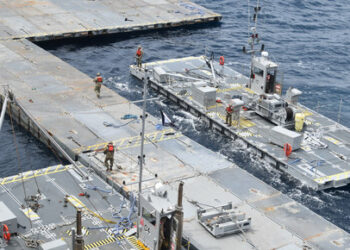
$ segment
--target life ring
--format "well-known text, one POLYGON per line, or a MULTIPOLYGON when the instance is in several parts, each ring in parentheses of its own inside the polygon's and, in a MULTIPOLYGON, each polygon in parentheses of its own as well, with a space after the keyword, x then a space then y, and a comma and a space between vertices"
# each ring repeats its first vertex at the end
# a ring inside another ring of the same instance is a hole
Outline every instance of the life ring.
POLYGON ((3 238, 8 241, 10 240, 11 236, 10 232, 9 231, 8 226, 5 224, 3 224, 3 238))
POLYGON ((224 63, 224 56, 220 56, 219 61, 220 65, 222 65, 223 67, 224 63))

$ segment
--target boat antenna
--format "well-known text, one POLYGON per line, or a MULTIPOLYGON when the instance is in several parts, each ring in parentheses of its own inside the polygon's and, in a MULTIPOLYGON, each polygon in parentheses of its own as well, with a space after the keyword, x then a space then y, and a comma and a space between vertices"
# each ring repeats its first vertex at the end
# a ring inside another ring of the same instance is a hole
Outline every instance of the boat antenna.
POLYGON ((254 44, 259 44, 260 40, 259 36, 257 32, 258 20, 258 15, 261 10, 260 1, 261 0, 257 0, 256 8, 255 6, 254 9, 254 13, 253 17, 254 25, 253 27, 250 27, 250 10, 249 12, 250 6, 250 1, 248 0, 248 34, 249 38, 248 43, 250 46, 250 50, 247 50, 245 46, 243 46, 243 52, 251 55, 251 68, 250 70, 251 74, 249 84, 249 89, 251 86, 251 81, 253 72, 253 60, 255 56, 255 52, 262 51, 264 50, 264 45, 263 43, 260 50, 256 50, 254 44))

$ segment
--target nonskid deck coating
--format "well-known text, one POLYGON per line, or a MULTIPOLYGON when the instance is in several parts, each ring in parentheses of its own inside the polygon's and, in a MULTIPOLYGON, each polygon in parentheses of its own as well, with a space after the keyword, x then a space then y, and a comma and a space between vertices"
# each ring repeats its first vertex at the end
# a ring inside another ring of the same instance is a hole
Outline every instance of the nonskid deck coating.
POLYGON ((194 24, 199 23, 219 21, 222 16, 187 0, 115 0, 111 1, 105 0, 94 1, 84 0, 34 0, 30 1, 22 0, 2 0, 0 3, 0 39, 12 39, 27 38, 33 41, 40 41, 74 37, 87 36, 149 30, 163 28, 167 28, 194 24))
MULTIPOLYGON (((19 249, 34 249, 26 246, 22 238, 23 235, 29 240, 38 240, 42 242, 46 242, 57 239, 64 239, 70 249, 73 249, 71 243, 71 230, 75 225, 76 207, 78 203, 82 210, 82 227, 85 245, 85 249, 89 249, 93 246, 102 246, 106 249, 135 249, 132 242, 134 238, 126 237, 124 233, 120 236, 116 237, 112 235, 106 230, 97 230, 92 228, 101 227, 109 227, 113 228, 114 224, 105 222, 98 218, 100 215, 103 219, 115 222, 116 219, 111 216, 118 210, 122 203, 123 197, 114 189, 112 193, 112 187, 102 180, 97 174, 93 173, 84 167, 80 167, 80 171, 89 176, 89 180, 82 179, 74 170, 72 165, 58 165, 34 171, 30 171, 17 175, 8 177, 0 180, 0 200, 16 215, 19 226, 16 232, 22 237, 17 237, 13 236, 7 244, 6 249, 12 250, 19 249), (41 206, 36 213, 30 208, 29 213, 21 209, 22 205, 25 205, 24 198, 24 193, 22 183, 22 178, 28 197, 38 194, 38 187, 40 191, 40 198, 38 202, 41 206), (86 188, 88 186, 96 186, 109 192, 99 192, 86 188), (65 198, 67 194, 72 202, 65 203, 65 198), (78 196, 85 191, 90 196, 78 196), (117 210, 112 210, 113 206, 117 210)), ((122 216, 128 215, 128 203, 126 208, 122 210, 122 216)), ((132 218, 134 220, 137 216, 134 214, 132 218)))
MULTIPOLYGON (((169 189, 169 198, 175 203, 177 182, 183 179, 185 183, 185 213, 184 236, 201 249, 209 249, 214 246, 226 249, 233 245, 248 249, 252 249, 251 240, 264 249, 271 248, 280 248, 290 244, 301 247, 304 241, 321 249, 327 249, 335 244, 340 249, 350 245, 349 234, 242 170, 221 156, 207 149, 178 132, 164 128, 160 131, 155 128, 159 120, 149 115, 146 125, 146 133, 151 141, 145 145, 146 162, 144 179, 152 178, 158 173, 158 179, 143 183, 144 188, 151 188, 159 180, 164 181, 169 189), (246 233, 247 239, 242 241, 240 234, 218 239, 214 238, 198 224, 195 218, 196 202, 212 205, 219 205, 231 201, 253 218, 252 230, 246 233), (231 176, 230 180, 224 180, 223 176, 231 176), (203 194, 197 190, 206 190, 203 194)), ((135 185, 128 184, 138 180, 137 156, 139 152, 137 139, 141 126, 139 119, 125 126, 125 121, 120 118, 126 114, 134 114, 138 116, 142 113, 139 108, 103 85, 101 92, 101 99, 97 99, 93 89, 92 79, 27 40, 1 41, 1 68, 0 75, 10 86, 16 98, 35 121, 52 134, 61 145, 72 155, 76 155, 83 162, 94 167, 96 171, 110 182, 120 186, 124 180, 127 184, 123 187, 124 191, 136 191, 135 185), (82 152, 101 147, 110 140, 123 143, 116 155, 116 162, 124 169, 107 174, 104 170, 102 155, 93 153, 83 154, 82 152), (114 127, 105 127, 104 122, 112 123, 114 127)), ((19 184, 23 179, 18 176, 1 179, 2 186, 19 184)), ((66 171, 63 167, 49 168, 44 176, 57 175, 66 171)), ((25 128, 28 122, 22 114, 15 119, 25 128)), ((24 173, 24 180, 33 182, 32 173, 24 173)), ((19 112, 15 107, 11 107, 12 116, 19 112)), ((42 172, 34 172, 39 179, 42 172)), ((18 194, 19 199, 24 198, 18 194)))

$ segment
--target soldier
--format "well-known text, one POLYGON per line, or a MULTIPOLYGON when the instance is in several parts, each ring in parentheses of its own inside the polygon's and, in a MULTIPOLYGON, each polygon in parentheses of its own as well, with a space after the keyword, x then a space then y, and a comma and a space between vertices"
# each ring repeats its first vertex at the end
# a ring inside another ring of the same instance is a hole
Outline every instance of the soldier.
POLYGON ((232 122, 232 118, 233 108, 231 104, 227 106, 226 109, 226 120, 225 124, 228 124, 228 126, 231 126, 232 122))
POLYGON ((100 73, 97 73, 95 79, 94 77, 95 88, 95 92, 98 98, 100 98, 100 93, 101 85, 103 81, 103 78, 102 78, 100 73))
POLYGON ((143 53, 141 45, 140 47, 139 45, 136 53, 136 59, 137 67, 141 68, 142 64, 142 59, 143 53))
POLYGON ((112 171, 113 164, 114 160, 114 154, 115 150, 112 142, 109 142, 107 146, 105 147, 104 154, 106 155, 104 163, 107 169, 107 171, 112 171), (110 165, 109 167, 108 162, 109 160, 110 165))

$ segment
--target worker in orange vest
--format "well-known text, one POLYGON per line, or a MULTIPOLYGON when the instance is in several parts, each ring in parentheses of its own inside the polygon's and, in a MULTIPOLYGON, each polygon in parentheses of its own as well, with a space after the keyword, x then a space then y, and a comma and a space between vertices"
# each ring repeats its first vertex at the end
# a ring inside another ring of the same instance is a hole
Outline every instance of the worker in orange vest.
POLYGON ((226 109, 226 120, 225 124, 228 124, 228 126, 231 126, 232 122, 232 115, 233 111, 233 107, 231 104, 227 106, 226 109))
POLYGON ((136 59, 137 67, 141 68, 142 64, 142 59, 143 53, 141 45, 140 47, 139 45, 136 53, 136 59))
POLYGON ((114 146, 112 142, 109 142, 107 146, 106 146, 104 150, 104 154, 106 155, 104 163, 107 169, 107 171, 112 171, 112 169, 114 161, 114 153, 115 151, 114 146), (109 161, 109 165, 108 163, 109 161))
POLYGON ((95 92, 98 98, 100 98, 100 91, 103 80, 103 79, 100 73, 97 73, 96 76, 93 81, 94 81, 95 85, 95 92))

